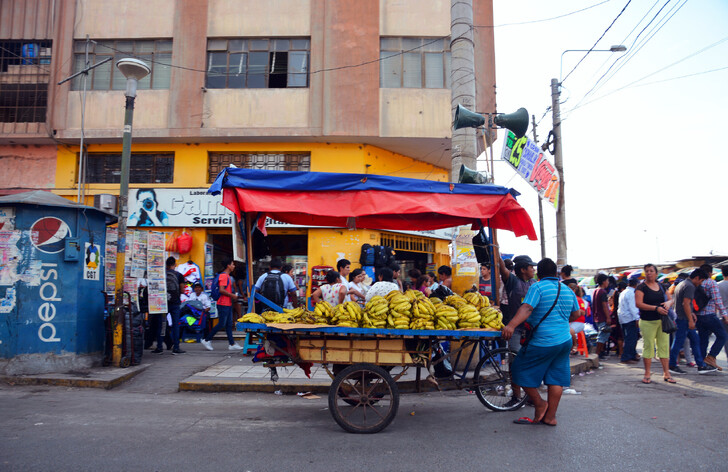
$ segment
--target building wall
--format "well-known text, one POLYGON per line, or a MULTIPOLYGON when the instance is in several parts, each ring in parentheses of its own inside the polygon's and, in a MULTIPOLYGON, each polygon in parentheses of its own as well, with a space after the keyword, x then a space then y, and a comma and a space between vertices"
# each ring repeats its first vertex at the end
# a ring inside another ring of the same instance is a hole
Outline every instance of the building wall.
POLYGON ((53 189, 56 183, 55 174, 57 154, 56 146, 28 145, 6 145, 0 147, 0 195, 2 195, 35 189, 53 189))

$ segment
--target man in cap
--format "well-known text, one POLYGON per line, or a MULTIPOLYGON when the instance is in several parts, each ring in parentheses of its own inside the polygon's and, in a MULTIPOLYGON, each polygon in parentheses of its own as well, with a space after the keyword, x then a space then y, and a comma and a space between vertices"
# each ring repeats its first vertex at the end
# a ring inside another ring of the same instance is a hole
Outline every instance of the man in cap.
MULTIPOLYGON (((497 258, 499 262, 501 278, 503 282, 508 303, 503 315, 503 323, 506 324, 513 318, 520 307, 531 285, 535 283, 534 277, 536 264, 528 255, 520 255, 514 258, 513 257, 514 269, 513 273, 508 270, 503 259, 499 257, 497 258)), ((519 325, 514 331, 509 341, 508 346, 512 349, 518 351, 520 348, 520 340, 523 333, 522 326, 519 325)))

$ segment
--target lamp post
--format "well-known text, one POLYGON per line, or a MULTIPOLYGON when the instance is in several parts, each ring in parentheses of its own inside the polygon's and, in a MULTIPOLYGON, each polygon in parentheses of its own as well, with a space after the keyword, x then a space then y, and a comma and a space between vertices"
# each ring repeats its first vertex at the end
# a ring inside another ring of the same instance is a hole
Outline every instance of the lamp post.
MULTIPOLYGON (((125 97, 126 95, 125 118, 123 132, 123 144, 121 164, 117 253, 116 263, 115 298, 116 324, 114 330, 113 365, 121 365, 122 324, 124 320, 123 304, 126 237, 128 209, 128 195, 133 113, 138 81, 150 74, 150 68, 143 61, 132 58, 124 58, 117 62, 116 66, 127 79, 125 97)), ((128 351, 132 346, 127 346, 128 351)))
POLYGON ((623 45, 617 45, 607 49, 601 49, 581 50, 571 49, 563 51, 561 55, 559 81, 555 78, 551 80, 552 114, 554 141, 554 165, 559 175, 560 183, 558 202, 556 213, 557 247, 557 265, 560 267, 567 263, 567 247, 565 213, 565 181, 563 167, 562 150, 561 129, 560 106, 560 93, 563 59, 564 54, 568 52, 624 52, 628 49, 623 45))

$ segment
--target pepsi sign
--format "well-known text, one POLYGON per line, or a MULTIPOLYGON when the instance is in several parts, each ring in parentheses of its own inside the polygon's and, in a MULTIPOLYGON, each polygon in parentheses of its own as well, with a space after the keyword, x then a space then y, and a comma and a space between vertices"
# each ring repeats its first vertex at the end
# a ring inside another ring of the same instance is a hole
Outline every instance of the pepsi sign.
POLYGON ((35 221, 30 228, 31 236, 31 241, 34 247, 40 251, 49 254, 54 254, 63 251, 65 243, 65 238, 72 236, 69 226, 61 219, 54 217, 44 217, 35 221))

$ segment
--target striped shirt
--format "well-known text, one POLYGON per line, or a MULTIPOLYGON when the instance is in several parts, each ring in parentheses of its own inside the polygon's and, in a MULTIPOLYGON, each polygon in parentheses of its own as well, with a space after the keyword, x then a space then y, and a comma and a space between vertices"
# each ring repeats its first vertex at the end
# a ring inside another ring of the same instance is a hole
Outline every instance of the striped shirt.
POLYGON ((709 278, 703 281, 701 285, 705 291, 710 297, 710 299, 706 306, 697 315, 709 315, 714 314, 720 316, 728 316, 728 312, 723 304, 722 299, 718 285, 714 280, 709 278))
MULTIPOLYGON (((579 310, 578 301, 573 291, 561 285, 562 289, 557 302, 553 309, 537 328, 529 345, 547 347, 558 345, 571 340, 571 335, 569 329, 569 318, 572 312, 579 310)), ((546 277, 530 287, 523 302, 534 308, 527 321, 532 327, 536 326, 552 306, 556 297, 560 283, 557 277, 546 277)))

